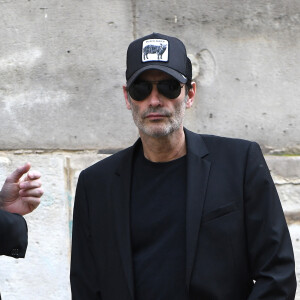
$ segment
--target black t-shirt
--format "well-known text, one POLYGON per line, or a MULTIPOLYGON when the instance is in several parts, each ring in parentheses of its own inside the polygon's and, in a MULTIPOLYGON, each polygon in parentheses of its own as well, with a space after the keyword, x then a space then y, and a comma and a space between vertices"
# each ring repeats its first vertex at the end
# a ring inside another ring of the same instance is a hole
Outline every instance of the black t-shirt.
POLYGON ((131 231, 135 290, 136 300, 182 300, 186 299, 185 279, 186 239, 186 160, 185 156, 170 162, 160 163, 154 163, 148 160, 144 157, 142 149, 140 149, 134 162, 132 178, 131 203, 131 231))

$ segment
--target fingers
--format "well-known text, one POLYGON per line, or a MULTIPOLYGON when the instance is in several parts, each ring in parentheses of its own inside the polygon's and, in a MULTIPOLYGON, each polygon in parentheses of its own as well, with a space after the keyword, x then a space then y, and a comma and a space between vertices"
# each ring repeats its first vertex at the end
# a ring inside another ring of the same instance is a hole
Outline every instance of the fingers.
MULTIPOLYGON (((26 203, 28 207, 30 212, 31 212, 39 206, 40 202, 40 198, 34 197, 22 197, 22 200, 26 203)), ((28 211, 27 213, 29 213, 28 211)))
POLYGON ((44 192, 42 188, 41 189, 41 184, 37 183, 36 186, 31 185, 31 188, 27 189, 22 189, 19 191, 19 195, 22 197, 33 197, 40 198, 43 194, 44 192))
POLYGON ((26 163, 26 164, 20 167, 19 167, 12 173, 7 177, 7 181, 8 180, 12 182, 17 183, 24 174, 28 172, 31 166, 30 163, 26 163))
POLYGON ((27 173, 25 179, 24 177, 24 181, 26 181, 38 179, 42 176, 41 175, 38 171, 31 171, 27 173))
POLYGON ((44 192, 42 188, 41 189, 42 184, 40 179, 41 175, 39 172, 35 171, 32 171, 28 172, 25 178, 19 184, 19 189, 20 187, 19 194, 23 200, 28 199, 25 201, 29 201, 32 202, 33 207, 35 208, 39 205, 40 201, 40 197, 42 196, 44 192))
POLYGON ((38 188, 42 186, 42 184, 40 180, 34 180, 30 181, 24 181, 20 182, 19 187, 22 190, 28 190, 38 188))

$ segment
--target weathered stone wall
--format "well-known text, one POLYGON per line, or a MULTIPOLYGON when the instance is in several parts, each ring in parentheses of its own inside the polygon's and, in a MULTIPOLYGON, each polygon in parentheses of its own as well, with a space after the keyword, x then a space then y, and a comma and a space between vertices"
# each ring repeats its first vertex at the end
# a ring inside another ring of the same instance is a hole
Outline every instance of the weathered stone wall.
POLYGON ((105 0, 87 2, 78 0, 57 1, 29 0, 23 2, 7 0, 0 1, 0 40, 0 119, 4 121, 0 129, 0 144, 2 149, 105 149, 121 148, 132 143, 136 136, 136 130, 129 113, 125 110, 121 87, 125 80, 125 57, 128 44, 135 38, 155 31, 178 36, 185 42, 189 54, 194 64, 194 77, 199 86, 196 102, 185 124, 194 131, 254 139, 269 149, 286 149, 299 152, 299 118, 300 70, 297 66, 300 60, 300 4, 299 0, 251 1, 202 1, 196 0, 182 1, 172 0, 162 1, 110 0, 108 6, 105 0))
POLYGON ((297 265, 297 274, 300 279, 300 136, 299 132, 300 118, 300 68, 300 4, 299 0, 251 1, 229 0, 220 1, 178 0, 154 1, 121 0, 99 1, 66 0, 62 1, 28 0, 24 1, 0 0, 0 185, 4 180, 6 175, 16 167, 30 160, 34 168, 42 171, 45 194, 39 208, 26 218, 29 229, 29 244, 26 260, 17 260, 1 256, 0 289, 4 300, 29 299, 46 300, 70 300, 69 279, 70 239, 74 193, 79 172, 84 168, 118 149, 128 146, 136 139, 137 133, 130 114, 125 108, 122 92, 124 81, 126 47, 133 39, 152 32, 159 32, 177 36, 184 41, 193 64, 193 75, 198 87, 197 96, 194 107, 187 112, 185 127, 198 132, 250 139, 260 143, 278 190, 287 219, 293 242, 297 265))

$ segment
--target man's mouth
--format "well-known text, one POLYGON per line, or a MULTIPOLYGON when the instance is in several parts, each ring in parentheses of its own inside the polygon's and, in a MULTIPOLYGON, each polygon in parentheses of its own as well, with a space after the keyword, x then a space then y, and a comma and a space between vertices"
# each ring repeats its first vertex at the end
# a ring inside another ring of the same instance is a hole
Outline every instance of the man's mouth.
POLYGON ((156 112, 153 108, 148 110, 143 113, 142 118, 147 119, 152 119, 152 120, 156 119, 160 119, 164 118, 172 116, 171 115, 171 113, 165 110, 159 109, 161 110, 156 110, 156 112))
POLYGON ((148 119, 153 119, 151 120, 159 119, 167 117, 167 116, 166 114, 156 113, 149 113, 151 114, 147 114, 146 117, 148 119))

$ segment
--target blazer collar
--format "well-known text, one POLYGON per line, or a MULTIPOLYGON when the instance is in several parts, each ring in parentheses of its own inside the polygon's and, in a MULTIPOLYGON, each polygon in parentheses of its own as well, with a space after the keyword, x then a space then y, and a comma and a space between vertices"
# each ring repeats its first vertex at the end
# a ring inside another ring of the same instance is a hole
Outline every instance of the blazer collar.
POLYGON ((134 300, 134 284, 132 255, 131 242, 130 217, 130 204, 131 182, 131 178, 133 161, 134 153, 141 141, 139 138, 134 145, 129 148, 124 150, 122 158, 118 168, 115 171, 114 182, 112 188, 112 200, 114 209, 115 223, 115 229, 123 268, 132 300, 134 300))
POLYGON ((186 284, 188 291, 190 283, 197 247, 203 207, 208 181, 211 162, 205 159, 205 158, 209 153, 207 148, 201 136, 185 129, 185 131, 187 150, 187 179, 186 214, 186 284))
MULTIPOLYGON (((202 212, 208 180, 210 167, 210 162, 204 159, 209 153, 205 144, 201 136, 186 129, 184 129, 186 139, 187 151, 187 185, 186 208, 186 283, 188 290, 192 272, 193 266, 195 258, 198 240, 198 235, 200 227, 202 212)), ((124 151, 124 154, 118 169, 115 172, 115 183, 112 189, 112 199, 114 207, 115 215, 116 232, 123 266, 129 289, 132 299, 134 299, 134 291, 133 268, 131 244, 130 221, 130 200, 131 178, 133 159, 135 151, 141 144, 141 140, 139 138, 133 146, 124 151)))

